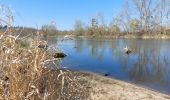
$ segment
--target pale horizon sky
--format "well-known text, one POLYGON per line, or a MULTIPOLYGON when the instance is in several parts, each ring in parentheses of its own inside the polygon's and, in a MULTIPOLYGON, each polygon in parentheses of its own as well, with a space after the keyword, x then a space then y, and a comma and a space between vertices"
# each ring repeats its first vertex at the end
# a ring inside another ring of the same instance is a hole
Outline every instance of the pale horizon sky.
POLYGON ((15 18, 15 25, 30 27, 36 27, 37 24, 39 28, 40 27, 45 24, 49 24, 50 22, 55 21, 56 23, 57 29, 62 30, 70 30, 74 28, 74 24, 75 20, 80 20, 88 24, 90 18, 94 17, 98 14, 96 13, 102 13, 105 19, 106 24, 110 24, 109 23, 112 19, 114 15, 118 14, 122 7, 124 3, 124 0, 47 0, 49 1, 41 0, 0 0, 1 4, 6 5, 4 6, 9 6, 12 10, 14 14, 15 18))

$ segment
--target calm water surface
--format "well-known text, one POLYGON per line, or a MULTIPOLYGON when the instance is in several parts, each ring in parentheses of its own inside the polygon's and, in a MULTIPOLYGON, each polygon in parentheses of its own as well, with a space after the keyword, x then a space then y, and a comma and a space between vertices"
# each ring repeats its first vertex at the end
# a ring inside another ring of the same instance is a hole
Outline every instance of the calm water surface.
POLYGON ((146 87, 169 94, 170 94, 170 40, 157 40, 123 39, 111 39, 113 40, 105 39, 92 39, 82 38, 78 38, 74 40, 67 40, 62 42, 61 43, 60 38, 56 44, 61 50, 67 54, 67 57, 63 59, 62 64, 65 67, 72 70, 86 71, 101 74, 103 75, 107 73, 110 77, 125 81, 132 82, 132 83, 146 87), (126 55, 123 50, 123 49, 126 45, 133 50, 133 53, 129 55, 126 55))

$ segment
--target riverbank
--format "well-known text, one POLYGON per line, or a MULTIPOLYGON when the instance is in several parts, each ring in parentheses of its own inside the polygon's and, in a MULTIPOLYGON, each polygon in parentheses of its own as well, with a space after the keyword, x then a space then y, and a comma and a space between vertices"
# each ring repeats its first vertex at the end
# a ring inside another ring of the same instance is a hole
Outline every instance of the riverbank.
POLYGON ((88 74, 84 77, 88 80, 87 84, 88 82, 90 89, 90 96, 91 100, 170 100, 170 96, 157 92, 141 87, 125 82, 118 80, 105 77, 104 76, 98 75, 91 73, 85 73, 88 74))
POLYGON ((156 35, 144 35, 140 36, 136 35, 116 35, 106 36, 108 35, 104 36, 94 36, 96 35, 90 36, 79 36, 77 37, 84 38, 93 38, 106 39, 161 39, 165 40, 166 39, 170 39, 170 35, 165 35, 160 34, 156 35))
MULTIPOLYGON (((161 100, 166 100, 170 99, 168 95, 163 94, 139 87, 125 82, 113 79, 108 78, 98 75, 91 73, 86 73, 70 71, 64 70, 59 67, 56 69, 49 69, 46 65, 50 66, 50 62, 59 61, 59 59, 54 59, 53 54, 49 53, 46 49, 46 41, 34 40, 31 39, 30 42, 26 43, 18 40, 18 41, 8 36, 4 36, 1 42, 3 44, 0 49, 2 50, 1 55, 2 70, 0 89, 0 99, 11 99, 16 100, 31 99, 42 100, 42 98, 46 100, 57 100, 55 99, 62 100, 125 100, 123 99, 132 100, 140 99, 161 100)), ((53 51, 56 52, 58 51, 53 51)))

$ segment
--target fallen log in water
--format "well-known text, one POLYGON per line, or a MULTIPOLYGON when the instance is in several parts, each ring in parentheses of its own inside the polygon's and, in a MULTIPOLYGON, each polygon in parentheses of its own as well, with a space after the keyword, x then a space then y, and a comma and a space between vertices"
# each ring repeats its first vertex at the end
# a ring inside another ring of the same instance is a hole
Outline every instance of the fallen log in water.
POLYGON ((55 58, 62 58, 66 57, 66 54, 62 53, 56 53, 52 56, 55 58))

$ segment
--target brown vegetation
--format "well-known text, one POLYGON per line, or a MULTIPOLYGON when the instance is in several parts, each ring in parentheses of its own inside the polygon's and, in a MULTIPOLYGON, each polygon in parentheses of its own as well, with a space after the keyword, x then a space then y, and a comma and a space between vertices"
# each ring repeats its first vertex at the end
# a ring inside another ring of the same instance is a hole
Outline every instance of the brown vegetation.
MULTIPOLYGON (((7 100, 57 100, 55 99, 64 100, 69 100, 84 99, 88 98, 88 89, 86 89, 86 84, 87 86, 86 80, 84 80, 80 78, 83 74, 80 75, 76 73, 72 72, 69 71, 59 67, 60 66, 55 66, 56 62, 57 62, 61 61, 59 60, 61 59, 53 57, 53 52, 48 51, 47 46, 47 42, 43 40, 42 41, 38 32, 34 33, 34 39, 31 37, 25 36, 21 36, 21 35, 23 31, 15 32, 17 33, 16 35, 14 31, 18 31, 17 30, 13 30, 13 28, 10 21, 11 17, 9 17, 6 22, 5 20, 3 24, 7 24, 7 26, 5 30, 0 34, 0 84, 0 99, 7 100), (52 65, 56 67, 51 67, 52 65)), ((55 50, 54 52, 59 52, 55 50)))
POLYGON ((1 90, 1 96, 0 94, 1 99, 12 99, 16 100, 31 99, 42 99, 46 100, 57 99, 71 99, 69 100, 76 98, 85 98, 89 97, 82 92, 87 91, 85 90, 83 85, 79 83, 80 79, 76 75, 71 72, 61 69, 59 69, 56 65, 56 68, 52 69, 48 68, 48 64, 53 64, 49 62, 57 61, 60 59, 55 59, 46 49, 37 47, 41 44, 46 42, 45 41, 39 40, 35 40, 31 41, 30 46, 26 48, 21 46, 20 42, 15 42, 20 39, 18 38, 12 38, 12 36, 11 35, 3 34, 3 36, 1 36, 0 43, 1 43, 0 50, 1 50, 0 55, 0 59, 1 67, 0 65, 1 77, 1 86, 0 84, 1 90))

